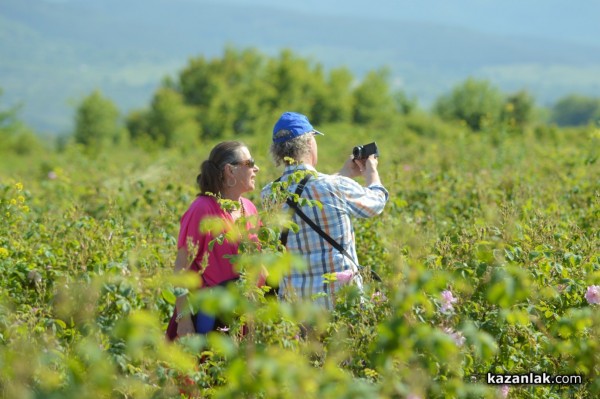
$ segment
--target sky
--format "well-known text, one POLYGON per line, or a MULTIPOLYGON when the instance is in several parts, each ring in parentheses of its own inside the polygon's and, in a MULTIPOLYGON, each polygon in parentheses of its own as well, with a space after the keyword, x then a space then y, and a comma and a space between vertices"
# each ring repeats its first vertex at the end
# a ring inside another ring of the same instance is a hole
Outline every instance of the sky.
MULTIPOLYGON (((415 0, 345 0, 341 2, 328 0, 304 0, 300 1, 280 0, 220 0, 221 3, 270 6, 300 11, 307 13, 354 16, 402 20, 424 21, 453 26, 458 26, 489 33, 523 35, 544 37, 600 46, 600 1, 596 0, 415 0)), ((190 1, 214 1, 212 0, 186 0, 190 1)))

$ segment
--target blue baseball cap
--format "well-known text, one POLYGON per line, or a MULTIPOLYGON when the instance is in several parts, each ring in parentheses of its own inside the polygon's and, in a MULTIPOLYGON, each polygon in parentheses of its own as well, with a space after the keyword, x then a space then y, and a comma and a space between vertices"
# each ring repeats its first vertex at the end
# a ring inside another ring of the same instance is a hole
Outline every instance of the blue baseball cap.
POLYGON ((294 112, 284 112, 274 126, 273 131, 273 143, 282 143, 300 136, 307 133, 312 133, 322 135, 324 134, 314 129, 305 115, 294 112))

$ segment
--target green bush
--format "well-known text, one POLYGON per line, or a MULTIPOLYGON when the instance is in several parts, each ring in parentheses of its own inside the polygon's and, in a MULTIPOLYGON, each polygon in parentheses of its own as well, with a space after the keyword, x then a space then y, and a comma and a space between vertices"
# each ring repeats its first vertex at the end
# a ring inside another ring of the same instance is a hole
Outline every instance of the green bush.
POLYGON ((571 95, 559 99, 554 105, 551 110, 551 121, 560 126, 581 126, 600 122, 600 99, 587 97, 579 95, 571 95))
POLYGON ((499 120, 502 109, 502 93, 488 81, 470 78, 454 87, 451 93, 442 96, 436 100, 433 109, 436 114, 445 120, 455 120, 462 121, 474 131, 480 131, 495 124, 499 120))
MULTIPOLYGON (((414 133, 403 133, 401 141, 394 130, 372 130, 332 123, 319 143, 321 171, 332 172, 341 164, 348 130, 353 128, 359 140, 376 139, 382 150, 380 169, 391 200, 379 218, 356 221, 357 252, 362 263, 382 276, 384 283, 373 282, 367 272, 364 299, 351 287, 345 290, 330 315, 312 306, 274 301, 251 283, 262 266, 275 275, 302 264, 301 260, 278 252, 275 240, 281 227, 277 213, 262 212, 261 251, 250 245, 238 262, 246 277, 233 289, 197 294, 195 302, 221 315, 232 314, 229 335, 218 333, 167 343, 163 334, 179 287, 195 287, 193 278, 176 279, 171 275, 179 217, 194 198, 193 178, 211 143, 200 149, 197 159, 181 158, 179 151, 164 151, 160 158, 136 149, 101 151, 91 160, 73 146, 58 154, 24 158, 4 169, 0 189, 0 385, 4 397, 105 397, 109 398, 246 397, 501 397, 500 387, 486 384, 486 373, 515 373, 582 374, 582 385, 510 385, 509 398, 560 397, 594 398, 600 393, 598 332, 600 328, 599 308, 584 298, 589 286, 600 285, 598 171, 593 161, 599 138, 593 131, 564 130, 560 134, 470 135, 438 122, 430 135, 416 127, 424 121, 414 114, 414 133), (311 326, 304 339, 300 324, 311 326), (241 337, 242 323, 249 331, 241 337)), ((277 175, 263 157, 257 185, 263 185, 277 175)), ((249 137, 250 149, 261 159, 261 147, 264 139, 249 137)))

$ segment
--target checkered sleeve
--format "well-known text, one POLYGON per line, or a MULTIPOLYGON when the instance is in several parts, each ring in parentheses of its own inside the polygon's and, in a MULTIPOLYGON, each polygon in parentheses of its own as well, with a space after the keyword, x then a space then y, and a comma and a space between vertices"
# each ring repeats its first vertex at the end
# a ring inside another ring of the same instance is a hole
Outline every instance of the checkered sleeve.
POLYGON ((367 218, 375 216, 382 212, 389 197, 388 191, 380 184, 374 184, 364 187, 352 179, 338 175, 335 186, 338 191, 340 196, 345 199, 348 213, 359 218, 367 218))

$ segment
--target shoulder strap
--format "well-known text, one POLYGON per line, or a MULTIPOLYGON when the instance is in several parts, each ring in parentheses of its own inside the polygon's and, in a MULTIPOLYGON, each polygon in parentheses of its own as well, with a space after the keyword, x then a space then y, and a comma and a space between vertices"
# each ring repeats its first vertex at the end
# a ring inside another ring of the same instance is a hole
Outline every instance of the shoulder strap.
MULTIPOLYGON (((295 191, 296 195, 300 196, 304 189, 306 184, 312 175, 311 174, 307 174, 300 182, 297 187, 295 191)), ((289 228, 286 228, 281 232, 280 241, 284 247, 287 245, 287 241, 289 233, 289 228)), ((295 204, 294 201, 289 198, 287 200, 289 206, 289 202, 291 202, 295 204)), ((279 179, 275 180, 275 182, 280 181, 281 177, 279 179)), ((294 209, 294 207, 291 208, 294 209)))
MULTIPOLYGON (((321 229, 319 225, 318 225, 304 213, 292 199, 288 198, 286 202, 301 218, 323 238, 331 245, 346 257, 360 269, 362 269, 362 267, 356 263, 356 262, 348 252, 335 240, 329 235, 321 229)), ((382 281, 379 275, 375 271, 371 270, 371 275, 374 280, 380 282, 382 281)), ((287 242, 287 235, 288 231, 286 229, 286 244, 287 242)))

